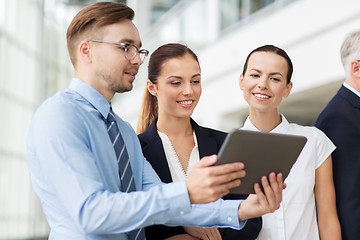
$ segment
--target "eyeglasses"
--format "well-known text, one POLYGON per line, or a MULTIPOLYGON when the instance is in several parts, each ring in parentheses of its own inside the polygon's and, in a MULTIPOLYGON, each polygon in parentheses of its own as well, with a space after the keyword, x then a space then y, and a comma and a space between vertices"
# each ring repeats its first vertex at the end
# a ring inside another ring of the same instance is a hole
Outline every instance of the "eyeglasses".
POLYGON ((98 40, 86 40, 89 42, 93 42, 104 43, 113 44, 119 46, 121 46, 122 49, 124 49, 125 58, 130 61, 132 61, 136 56, 138 53, 142 63, 147 55, 148 57, 149 52, 148 50, 142 49, 139 50, 135 45, 126 43, 121 43, 108 41, 98 40))

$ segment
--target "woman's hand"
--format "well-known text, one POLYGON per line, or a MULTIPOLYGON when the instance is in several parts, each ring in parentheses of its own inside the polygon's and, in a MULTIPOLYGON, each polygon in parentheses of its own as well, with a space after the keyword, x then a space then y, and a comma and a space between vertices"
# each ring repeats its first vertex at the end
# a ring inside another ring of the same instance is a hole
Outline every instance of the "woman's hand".
POLYGON ((189 234, 200 239, 205 240, 220 240, 222 239, 220 233, 217 228, 218 227, 210 228, 191 227, 184 227, 184 230, 189 234))
POLYGON ((178 234, 180 235, 176 235, 169 238, 164 239, 167 240, 202 240, 196 237, 194 237, 189 234, 178 234))

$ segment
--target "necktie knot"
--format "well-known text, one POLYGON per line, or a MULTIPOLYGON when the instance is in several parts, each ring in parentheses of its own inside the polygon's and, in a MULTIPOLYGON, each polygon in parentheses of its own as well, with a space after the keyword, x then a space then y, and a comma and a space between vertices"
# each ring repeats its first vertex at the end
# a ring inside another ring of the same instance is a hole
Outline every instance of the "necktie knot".
POLYGON ((112 109, 112 107, 110 107, 110 109, 107 119, 106 119, 109 123, 116 122, 115 115, 112 109))

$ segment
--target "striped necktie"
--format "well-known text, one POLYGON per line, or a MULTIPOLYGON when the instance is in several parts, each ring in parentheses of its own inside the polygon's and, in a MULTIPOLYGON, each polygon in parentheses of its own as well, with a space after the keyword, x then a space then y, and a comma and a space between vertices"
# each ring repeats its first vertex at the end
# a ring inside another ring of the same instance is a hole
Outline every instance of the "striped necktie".
MULTIPOLYGON (((113 145, 118 163, 119 168, 119 172, 121 183, 122 188, 120 189, 124 192, 129 192, 136 191, 136 188, 131 167, 127 150, 123 139, 121 135, 115 118, 115 114, 110 106, 110 110, 106 120, 107 130, 111 141, 113 145)), ((145 240, 145 232, 143 228, 140 229, 137 229, 130 232, 128 234, 130 240, 145 240)))

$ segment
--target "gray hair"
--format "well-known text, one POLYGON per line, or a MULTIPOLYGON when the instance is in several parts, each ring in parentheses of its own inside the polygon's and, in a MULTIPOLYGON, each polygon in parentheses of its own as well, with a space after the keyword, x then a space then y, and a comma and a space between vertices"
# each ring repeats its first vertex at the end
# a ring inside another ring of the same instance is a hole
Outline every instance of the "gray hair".
POLYGON ((340 49, 341 59, 343 66, 345 70, 346 74, 348 74, 350 69, 350 65, 351 61, 356 60, 360 60, 360 31, 356 31, 347 35, 340 49))

